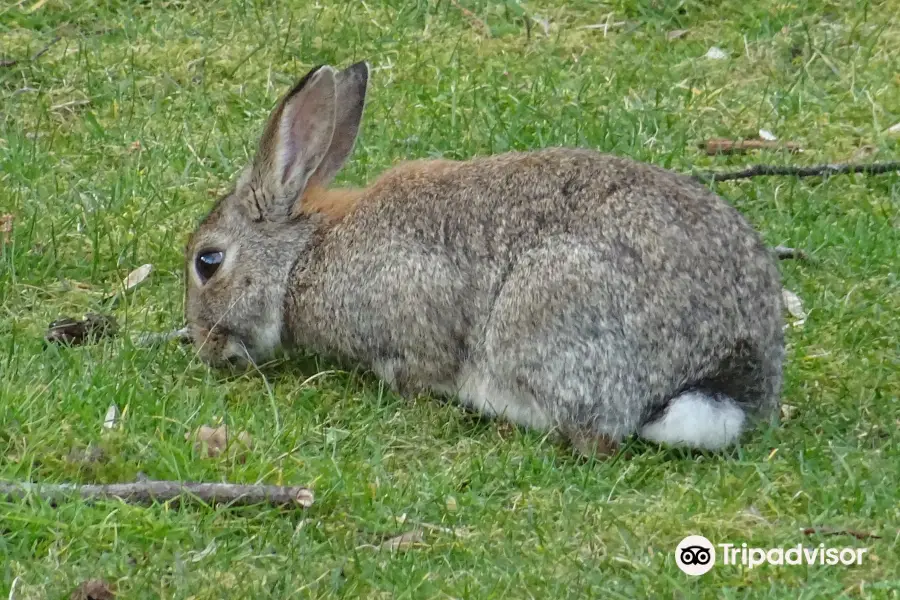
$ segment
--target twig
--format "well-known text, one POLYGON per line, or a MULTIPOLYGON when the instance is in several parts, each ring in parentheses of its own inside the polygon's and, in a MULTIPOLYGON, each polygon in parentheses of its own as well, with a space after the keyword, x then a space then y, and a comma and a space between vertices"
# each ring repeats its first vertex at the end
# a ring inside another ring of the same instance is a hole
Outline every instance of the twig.
POLYGON ((170 341, 176 340, 182 343, 191 343, 190 335, 187 327, 176 330, 167 332, 146 332, 139 335, 134 343, 137 346, 147 347, 148 346, 154 346, 166 343, 170 341))
POLYGON ((489 37, 491 37, 490 27, 488 26, 486 22, 479 18, 470 10, 464 7, 456 0, 450 0, 450 3, 459 10, 470 23, 480 29, 489 37))
POLYGON ((212 504, 228 504, 238 506, 261 504, 300 506, 306 508, 313 504, 313 493, 305 487, 289 487, 266 485, 247 485, 223 483, 207 483, 149 480, 130 483, 102 485, 46 484, 36 484, 24 482, 0 483, 0 498, 19 500, 34 495, 55 506, 73 496, 89 501, 116 498, 128 503, 144 504, 169 501, 180 497, 193 498, 212 504))
POLYGON ((900 161, 892 161, 863 164, 827 164, 803 167, 764 165, 758 165, 738 171, 710 172, 701 172, 693 174, 694 178, 702 182, 715 182, 744 179, 760 176, 787 176, 806 177, 825 176, 854 173, 875 174, 881 174, 900 170, 900 161))
POLYGON ((789 247, 779 245, 773 248, 773 252, 779 260, 791 259, 806 260, 808 259, 808 255, 804 251, 789 247))

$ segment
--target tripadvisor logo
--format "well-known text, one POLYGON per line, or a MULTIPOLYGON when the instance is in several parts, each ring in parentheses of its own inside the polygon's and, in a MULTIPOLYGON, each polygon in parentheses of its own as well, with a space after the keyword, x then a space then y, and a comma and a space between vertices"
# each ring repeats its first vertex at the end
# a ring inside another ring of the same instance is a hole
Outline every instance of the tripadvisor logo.
POLYGON ((676 563, 681 570, 689 575, 696 576, 702 575, 711 570, 715 563, 715 549, 712 543, 705 537, 696 535, 692 535, 683 539, 678 545, 676 549, 676 563))
POLYGON ((801 544, 787 548, 763 548, 749 547, 745 542, 739 545, 727 543, 714 545, 704 536, 692 535, 683 539, 678 545, 675 552, 676 565, 688 575, 698 576, 708 572, 716 565, 717 549, 723 566, 741 565, 751 569, 767 564, 776 566, 789 565, 816 565, 835 566, 839 564, 848 566, 862 564, 863 556, 868 552, 868 548, 830 548, 821 543, 816 547, 805 547, 801 544))

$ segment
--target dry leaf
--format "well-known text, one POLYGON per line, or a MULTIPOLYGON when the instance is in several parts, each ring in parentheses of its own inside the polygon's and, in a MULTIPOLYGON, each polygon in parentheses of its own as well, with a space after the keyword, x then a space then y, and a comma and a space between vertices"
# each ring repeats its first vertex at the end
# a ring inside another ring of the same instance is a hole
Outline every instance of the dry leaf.
POLYGON ((804 323, 807 316, 803 308, 801 299, 794 293, 786 289, 783 289, 782 293, 784 305, 788 312, 795 320, 793 324, 795 327, 799 327, 804 323))
POLYGON ((728 58, 728 54, 723 50, 718 47, 714 46, 710 47, 705 56, 707 59, 714 60, 722 60, 728 58))
MULTIPOLYGON (((204 425, 194 432, 194 450, 207 458, 215 458, 228 448, 233 457, 241 461, 245 460, 246 454, 252 447, 252 438, 247 432, 243 431, 230 441, 225 424, 216 428, 204 425)), ((192 434, 186 433, 184 438, 189 441, 192 434)))
POLYGON ((758 133, 760 138, 760 139, 768 141, 776 141, 777 137, 769 131, 765 129, 760 129, 758 133))
POLYGON ((98 341, 103 337, 115 335, 119 328, 113 316, 88 313, 81 322, 64 316, 50 324, 44 338, 46 342, 71 345, 76 345, 98 341))
POLYGON ((123 282, 123 287, 125 291, 129 291, 144 282, 150 275, 153 269, 152 264, 144 264, 131 272, 123 282))
MULTIPOLYGON (((194 450, 205 457, 217 457, 227 446, 227 429, 225 425, 215 428, 203 425, 194 433, 194 450)), ((186 440, 190 439, 191 435, 188 432, 185 436, 186 440)))
POLYGON ((421 529, 412 530, 390 539, 379 545, 379 550, 388 550, 392 552, 402 551, 406 551, 416 545, 424 543, 424 537, 421 529))
POLYGON ((104 430, 112 430, 117 426, 119 418, 120 413, 118 408, 115 403, 114 403, 109 406, 104 419, 102 426, 104 430))
POLYGON ((82 582, 70 595, 70 600, 114 600, 116 596, 114 586, 101 579, 93 579, 82 582))
POLYGON ((886 130, 886 133, 894 135, 900 135, 900 122, 898 122, 898 123, 890 127, 886 130))
POLYGON ((782 404, 780 409, 782 420, 787 421, 791 419, 796 415, 797 411, 797 407, 793 405, 787 404, 782 404))
POLYGON ((297 504, 304 508, 309 508, 314 502, 314 495, 312 491, 308 489, 303 489, 299 491, 295 499, 297 504))
POLYGON ((12 214, 5 214, 0 217, 0 242, 6 244, 10 242, 11 234, 13 229, 14 217, 12 214))
POLYGON ((455 513, 458 509, 457 500, 452 496, 448 496, 445 501, 445 505, 448 512, 455 513))
POLYGON ((138 152, 142 150, 142 146, 140 141, 136 140, 130 144, 129 149, 133 152, 138 151, 138 152))
POLYGON ((675 30, 669 31, 666 35, 668 41, 672 41, 680 38, 686 35, 690 31, 687 29, 677 29, 675 30))

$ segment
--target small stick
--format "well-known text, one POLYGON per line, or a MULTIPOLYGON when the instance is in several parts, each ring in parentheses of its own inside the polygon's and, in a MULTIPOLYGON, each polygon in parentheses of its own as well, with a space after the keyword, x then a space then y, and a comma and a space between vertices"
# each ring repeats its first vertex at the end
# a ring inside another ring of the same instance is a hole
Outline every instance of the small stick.
POLYGON ((102 485, 46 484, 36 484, 24 482, 10 483, 0 482, 0 498, 9 498, 13 500, 21 500, 34 495, 56 506, 74 495, 90 502, 105 499, 117 498, 127 503, 145 504, 170 501, 182 497, 193 497, 207 503, 244 506, 264 503, 279 506, 300 506, 306 508, 312 505, 314 497, 311 491, 304 487, 288 487, 268 485, 249 485, 222 483, 206 483, 153 480, 145 480, 132 483, 102 485))
POLYGON ((702 172, 694 174, 694 178, 702 182, 712 181, 716 182, 751 178, 759 176, 785 176, 808 177, 855 173, 876 174, 881 174, 900 170, 900 161, 891 161, 862 164, 847 163, 843 164, 827 164, 803 167, 760 165, 737 171, 715 172, 702 172))
POLYGON ((171 341, 176 340, 182 343, 190 343, 189 329, 185 327, 177 330, 166 332, 147 332, 140 334, 134 342, 136 346, 146 347, 159 345, 167 343, 171 341))

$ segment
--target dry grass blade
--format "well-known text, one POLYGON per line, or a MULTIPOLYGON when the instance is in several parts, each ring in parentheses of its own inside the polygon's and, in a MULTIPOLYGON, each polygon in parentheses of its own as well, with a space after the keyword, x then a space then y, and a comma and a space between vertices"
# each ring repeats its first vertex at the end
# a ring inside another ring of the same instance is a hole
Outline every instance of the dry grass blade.
POLYGON ((848 535, 861 540, 870 539, 881 539, 881 536, 875 534, 870 532, 866 532, 850 529, 838 529, 827 527, 809 527, 801 530, 804 535, 820 535, 827 536, 848 535))
POLYGON ((422 529, 415 529, 389 539, 385 541, 377 547, 381 550, 387 550, 391 552, 395 552, 406 551, 416 546, 424 544, 424 537, 422 529))
POLYGON ((699 147, 704 150, 708 155, 731 154, 741 154, 756 150, 779 150, 783 149, 792 152, 801 152, 802 148, 798 144, 790 142, 782 142, 759 139, 733 140, 721 138, 713 138, 700 143, 699 147))

